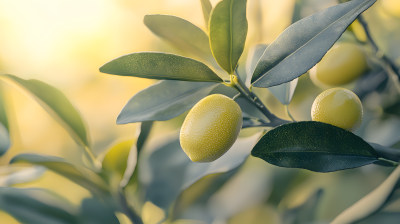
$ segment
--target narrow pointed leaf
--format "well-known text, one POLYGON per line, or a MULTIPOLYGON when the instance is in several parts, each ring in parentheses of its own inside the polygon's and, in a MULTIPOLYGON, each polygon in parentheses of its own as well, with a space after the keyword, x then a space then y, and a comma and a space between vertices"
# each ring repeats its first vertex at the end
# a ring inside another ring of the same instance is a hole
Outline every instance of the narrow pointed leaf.
POLYGON ((297 86, 298 80, 297 78, 289 82, 280 84, 281 85, 273 86, 268 88, 270 91, 282 104, 287 105, 291 102, 294 92, 297 86))
POLYGON ((247 76, 245 81, 246 85, 250 85, 252 77, 252 73, 253 74, 258 62, 263 54, 268 45, 264 44, 258 44, 250 48, 250 50, 249 50, 246 62, 246 70, 247 76))
POLYGON ((209 67, 202 63, 193 59, 172 54, 152 52, 140 52, 138 53, 134 53, 122 56, 107 63, 100 68, 100 72, 117 75, 138 77, 151 79, 174 80, 209 82, 222 82, 222 79, 209 68, 209 67))
POLYGON ((107 186, 103 180, 94 172, 84 167, 73 164, 60 157, 50 156, 35 154, 19 154, 13 158, 10 162, 11 164, 18 163, 26 163, 43 166, 52 171, 61 175, 93 192, 98 193, 103 193, 107 191, 107 186))
POLYGON ((4 155, 7 152, 11 145, 11 142, 9 133, 9 129, 8 118, 7 119, 5 100, 3 93, 3 88, 0 84, 0 156, 4 155))
POLYGON ((2 187, 0 190, 0 210, 5 211, 21 223, 52 223, 63 224, 78 223, 76 216, 77 211, 64 199, 53 193, 44 189, 36 189, 32 188, 24 189, 2 187))
POLYGON ((330 172, 358 167, 370 164, 378 161, 378 156, 372 147, 361 138, 346 130, 327 124, 319 122, 308 121, 288 124, 280 126, 270 131, 261 138, 252 151, 252 155, 260 158, 271 164, 283 167, 296 168, 302 168, 317 172, 330 172))
POLYGON ((210 43, 213 55, 220 66, 231 75, 233 73, 237 65, 239 59, 243 51, 247 34, 248 26, 246 16, 246 0, 223 0, 217 4, 212 12, 210 20, 210 43))
POLYGON ((188 21, 181 18, 175 16, 167 15, 153 14, 155 15, 146 15, 144 18, 144 24, 156 35, 165 40, 172 45, 178 49, 182 50, 186 52, 192 53, 202 58, 212 58, 208 37, 206 33, 201 29, 188 21))
POLYGON ((159 121, 168 120, 181 114, 190 108, 201 99, 208 95, 218 84, 212 83, 188 82, 171 81, 166 80, 157 83, 143 90, 132 97, 122 110, 117 119, 117 124, 122 124, 146 121, 157 120, 159 121))
POLYGON ((265 51, 257 66, 253 75, 252 82, 255 87, 268 87, 278 85, 293 80, 306 72, 321 60, 321 59, 346 29, 357 17, 360 14, 371 6, 377 0, 354 0, 334 6, 300 20, 287 28, 265 51))
POLYGON ((398 166, 390 175, 385 181, 374 190, 354 204, 349 208, 344 211, 331 222, 333 224, 354 223, 363 219, 373 214, 379 210, 388 202, 394 191, 398 189, 400 185, 400 166, 398 166))
POLYGON ((76 141, 79 144, 83 146, 89 146, 89 142, 87 133, 85 125, 80 114, 63 93, 59 90, 54 87, 35 79, 25 80, 12 75, 3 75, 10 80, 18 85, 31 94, 43 107, 46 110, 54 117, 56 118, 76 141))
POLYGON ((206 27, 208 28, 209 20, 212 9, 212 5, 210 1, 211 0, 200 0, 202 8, 203 15, 206 27))

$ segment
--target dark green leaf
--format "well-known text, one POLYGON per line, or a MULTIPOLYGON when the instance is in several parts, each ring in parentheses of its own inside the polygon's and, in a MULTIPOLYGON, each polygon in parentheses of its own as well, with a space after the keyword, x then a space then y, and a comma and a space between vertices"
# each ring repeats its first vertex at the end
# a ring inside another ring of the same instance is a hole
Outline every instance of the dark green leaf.
POLYGON ((371 146, 359 137, 348 131, 325 123, 309 121, 310 122, 301 122, 288 124, 280 126, 272 130, 265 134, 253 149, 252 155, 260 158, 272 164, 283 167, 298 168, 302 168, 318 172, 329 172, 357 167, 367 165, 378 161, 378 155, 371 146))
POLYGON ((11 142, 9 133, 9 129, 8 118, 7 119, 5 100, 3 93, 3 87, 0 83, 0 156, 4 155, 7 152, 11 145, 11 142))
POLYGON ((139 154, 143 147, 146 142, 147 139, 152 129, 154 121, 146 121, 141 123, 139 133, 137 139, 137 143, 136 143, 138 154, 139 154))
POLYGON ((390 175, 385 181, 374 190, 337 216, 331 223, 333 224, 352 223, 359 221, 373 214, 378 211, 385 206, 392 196, 394 191, 399 188, 400 182, 400 166, 398 166, 390 175))
POLYGON ((82 201, 80 215, 80 221, 84 224, 118 224, 120 223, 115 215, 114 210, 112 207, 99 200, 95 198, 87 198, 82 201))
POLYGON ((98 175, 92 171, 82 166, 75 165, 70 163, 64 159, 59 157, 52 156, 48 156, 36 154, 20 154, 11 159, 10 164, 19 163, 26 163, 43 166, 52 171, 61 175, 93 192, 98 193, 103 193, 107 191, 107 186, 105 182, 98 175))
POLYGON ((232 74, 236 68, 239 59, 243 51, 247 34, 248 26, 246 16, 246 0, 223 0, 217 4, 211 14, 210 23, 210 43, 212 52, 216 60, 221 67, 230 74, 232 74))
POLYGON ((172 54, 152 52, 140 52, 138 53, 134 53, 122 56, 107 63, 100 68, 100 72, 117 75, 138 77, 151 79, 176 80, 206 82, 222 82, 222 79, 206 65, 193 59, 172 54))
POLYGON ((201 58, 212 59, 212 54, 210 48, 207 34, 202 30, 188 21, 178 17, 169 15, 161 15, 146 15, 144 18, 144 22, 147 27, 156 35, 165 40, 171 44, 178 49, 192 53, 201 58))
POLYGON ((212 5, 210 1, 208 0, 200 0, 205 23, 207 28, 208 28, 210 15, 212 10, 212 5))
POLYGON ((8 213, 20 222, 23 223, 38 223, 66 224, 77 223, 76 214, 77 213, 73 207, 69 205, 67 201, 52 193, 43 189, 24 189, 1 187, 0 190, 0 209, 8 213))
POLYGON ((315 218, 321 197, 323 194, 323 189, 319 189, 313 193, 304 203, 296 207, 290 209, 284 212, 283 219, 283 224, 296 224, 311 223, 315 218))
POLYGON ((355 0, 334 6, 298 21, 287 28, 265 51, 257 66, 253 75, 252 82, 255 87, 269 87, 284 83, 294 79, 305 73, 317 63, 331 47, 346 29, 357 17, 360 14, 371 6, 377 0, 355 0))
POLYGON ((157 83, 143 90, 132 97, 122 110, 117 119, 117 123, 122 124, 146 121, 157 120, 159 121, 168 120, 181 114, 189 109, 199 101, 210 93, 218 84, 212 83, 190 82, 183 82, 166 80, 157 83))
POLYGON ((86 130, 86 128, 80 115, 76 109, 62 92, 52 86, 38 80, 31 79, 29 80, 25 80, 12 75, 5 75, 6 77, 14 82, 34 96, 41 105, 62 124, 73 138, 81 145, 85 147, 89 146, 88 136, 86 130))

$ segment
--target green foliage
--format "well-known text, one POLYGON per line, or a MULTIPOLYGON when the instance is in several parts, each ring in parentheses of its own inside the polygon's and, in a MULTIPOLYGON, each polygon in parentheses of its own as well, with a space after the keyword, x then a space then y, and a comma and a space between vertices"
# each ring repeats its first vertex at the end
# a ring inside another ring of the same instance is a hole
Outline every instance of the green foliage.
POLYGON ((206 33, 198 27, 187 21, 178 17, 173 16, 169 15, 146 15, 144 18, 144 23, 153 33, 169 43, 178 49, 188 52, 201 58, 212 59, 211 51, 209 46, 208 37, 206 33))
POLYGON ((211 83, 195 82, 189 83, 165 80, 157 83, 141 91, 131 98, 122 110, 117 119, 117 124, 123 124, 137 122, 158 120, 159 121, 168 120, 177 116, 188 110, 200 100, 209 94, 218 84, 211 83))
POLYGON ((10 147, 11 143, 10 137, 9 134, 9 126, 6 112, 5 105, 5 99, 4 94, 3 87, 4 86, 0 85, 0 156, 1 156, 7 152, 10 147))
POLYGON ((208 0, 200 0, 203 14, 204 19, 206 27, 208 28, 209 20, 212 9, 212 6, 210 1, 208 0))
POLYGON ((79 113, 66 97, 61 91, 41 81, 32 79, 30 80, 25 80, 17 77, 13 75, 2 75, 13 82, 17 84, 32 95, 45 109, 59 121, 76 141, 81 145, 85 147, 89 147, 89 142, 87 133, 85 125, 79 113))
POLYGON ((92 171, 84 167, 73 164, 60 157, 51 156, 35 154, 21 154, 14 157, 10 162, 11 164, 18 163, 26 163, 30 164, 43 166, 50 170, 59 174, 80 185, 86 188, 92 192, 98 194, 102 194, 106 193, 108 188, 106 183, 104 181, 99 175, 92 171))
POLYGON ((216 5, 211 14, 209 29, 210 31, 210 45, 214 56, 219 65, 227 72, 231 74, 235 71, 238 61, 243 51, 247 34, 248 26, 246 16, 246 0, 223 0, 216 5))
POLYGON ((107 63, 100 68, 101 72, 110 74, 126 76, 130 76, 153 79, 179 80, 205 82, 219 82, 223 81, 208 67, 204 64, 196 60, 172 54, 151 52, 140 52, 122 56, 107 63))
POLYGON ((290 26, 272 43, 268 47, 259 61, 253 74, 252 82, 255 87, 270 87, 290 81, 298 77, 306 72, 318 62, 337 40, 346 29, 357 17, 360 14, 371 6, 377 0, 354 0, 349 2, 337 5, 298 21, 290 26))
POLYGON ((0 188, 0 209, 8 213, 22 223, 52 223, 63 224, 77 223, 76 215, 77 211, 74 207, 55 194, 43 189, 23 189, 2 187, 4 188, 0 188))
POLYGON ((352 223, 366 218, 380 209, 387 204, 393 195, 394 192, 399 189, 400 183, 400 167, 397 167, 385 181, 373 191, 361 199, 356 203, 349 208, 344 211, 338 216, 333 220, 332 224, 348 223, 352 223))
POLYGON ((252 150, 252 155, 260 158, 272 164, 284 167, 289 167, 302 168, 318 172, 329 172, 363 166, 378 161, 378 155, 371 146, 359 137, 346 130, 328 124, 317 122, 300 122, 283 125, 265 134, 252 150))

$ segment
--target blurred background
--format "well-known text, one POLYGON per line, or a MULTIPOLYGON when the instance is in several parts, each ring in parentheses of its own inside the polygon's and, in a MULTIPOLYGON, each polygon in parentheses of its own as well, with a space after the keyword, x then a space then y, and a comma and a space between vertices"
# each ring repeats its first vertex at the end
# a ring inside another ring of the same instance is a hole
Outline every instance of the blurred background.
MULTIPOLYGON (((116 117, 127 101, 136 93, 155 82, 151 80, 102 74, 97 70, 100 66, 114 58, 137 51, 154 51, 179 52, 163 42, 150 32, 142 22, 145 14, 168 14, 175 15, 190 21, 201 28, 205 28, 199 0, 35 0, 0 0, 0 72, 14 75, 26 79, 37 79, 59 88, 71 101, 81 114, 87 125, 91 141, 96 154, 100 154, 112 144, 117 141, 134 138, 137 124, 115 125, 116 117)), ((0 158, 0 173, 6 173, 6 164, 15 155, 24 152, 32 152, 60 156, 79 163, 81 156, 81 150, 59 124, 51 117, 29 96, 14 86, 6 84, 6 94, 13 146, 6 155, 0 158)), ((375 174, 366 176, 366 170, 349 171, 342 177, 338 174, 312 174, 312 181, 299 185, 289 198, 284 200, 289 204, 303 200, 315 189, 323 185, 335 184, 348 193, 332 212, 324 216, 330 217, 353 202, 359 197, 375 187, 385 176, 387 172, 367 167, 369 174, 375 174), (338 185, 341 181, 346 181, 346 184, 338 185)), ((271 43, 291 22, 296 0, 248 0, 249 31, 246 48, 258 43, 271 43)), ((378 30, 373 33, 387 54, 399 62, 399 40, 398 36, 400 13, 396 16, 385 11, 380 3, 372 7, 367 17, 372 29, 378 30), (390 47, 397 45, 397 50, 390 47)), ((62 194, 74 204, 79 204, 82 198, 89 196, 89 192, 62 177, 47 171, 39 180, 29 183, 17 185, 25 187, 44 187, 62 194)), ((299 85, 293 101, 293 115, 299 120, 309 120, 309 112, 313 97, 321 91, 316 87, 309 88, 311 84, 305 76, 304 86, 299 85), (310 97, 301 94, 306 88, 310 97)), ((328 6, 336 4, 336 1, 308 0, 308 6, 301 12, 303 17, 328 6)), ((269 105, 278 105, 272 110, 286 117, 277 100, 269 96, 269 105)), ((1 223, 13 223, 17 221, 2 212, 0 218, 1 223)), ((262 170, 265 165, 261 166, 257 162, 248 168, 262 170)), ((270 212, 271 208, 262 207, 252 211, 256 213, 262 211, 270 212)), ((302 175, 296 177, 296 181, 304 176, 311 176, 310 172, 305 171, 302 175)), ((238 179, 240 189, 246 181, 238 179)), ((219 1, 211 0, 213 6, 219 1)), ((374 135, 370 138, 381 139, 374 135)), ((332 201, 335 193, 330 196, 332 201)))

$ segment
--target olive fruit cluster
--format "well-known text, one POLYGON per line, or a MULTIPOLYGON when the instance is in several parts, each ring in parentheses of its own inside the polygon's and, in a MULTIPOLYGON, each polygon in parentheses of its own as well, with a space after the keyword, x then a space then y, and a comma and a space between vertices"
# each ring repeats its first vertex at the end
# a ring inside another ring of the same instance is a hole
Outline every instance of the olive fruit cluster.
POLYGON ((192 161, 197 162, 211 162, 222 156, 233 144, 237 138, 242 125, 242 112, 239 106, 235 101, 228 97, 220 94, 214 94, 206 97, 199 101, 188 113, 181 128, 180 135, 180 143, 183 150, 192 161))

